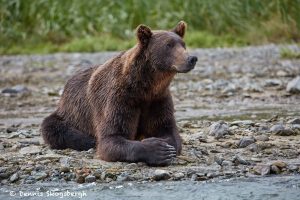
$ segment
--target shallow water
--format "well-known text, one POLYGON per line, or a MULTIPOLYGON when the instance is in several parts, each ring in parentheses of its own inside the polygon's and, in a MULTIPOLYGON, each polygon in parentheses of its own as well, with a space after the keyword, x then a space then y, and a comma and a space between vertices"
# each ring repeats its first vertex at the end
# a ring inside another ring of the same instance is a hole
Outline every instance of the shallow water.
POLYGON ((7 188, 9 187, 1 188, 0 193, 0 199, 39 199, 44 198, 51 199, 55 199, 59 198, 64 199, 97 199, 101 200, 106 199, 111 200, 122 199, 142 199, 146 200, 159 199, 179 199, 177 200, 204 199, 216 200, 223 199, 239 199, 250 200, 270 199, 275 200, 279 199, 300 200, 300 176, 275 176, 277 177, 250 178, 244 179, 246 178, 224 180, 220 180, 211 182, 194 182, 190 181, 170 182, 138 183, 134 182, 106 185, 108 184, 99 184, 67 185, 51 183, 51 185, 41 184, 39 186, 29 185, 25 185, 21 187, 7 188))

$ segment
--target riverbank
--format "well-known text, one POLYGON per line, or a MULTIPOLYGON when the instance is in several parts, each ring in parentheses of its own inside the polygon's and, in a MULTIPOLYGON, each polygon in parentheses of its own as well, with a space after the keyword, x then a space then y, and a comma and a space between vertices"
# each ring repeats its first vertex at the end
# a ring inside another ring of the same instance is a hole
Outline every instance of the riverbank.
POLYGON ((0 180, 2 186, 25 185, 30 184, 34 186, 44 183, 84 184, 91 183, 148 182, 164 180, 177 181, 205 181, 209 180, 272 175, 296 175, 300 173, 300 109, 299 105, 300 101, 297 78, 300 74, 300 59, 283 59, 280 54, 280 49, 285 48, 300 51, 299 46, 284 46, 268 45, 255 47, 214 49, 193 49, 192 54, 197 55, 199 60, 195 69, 187 74, 181 74, 176 77, 171 86, 176 112, 177 123, 184 142, 182 155, 177 157, 170 166, 161 168, 148 167, 143 163, 111 163, 99 160, 95 155, 95 149, 79 152, 72 150, 52 150, 43 144, 39 131, 39 126, 42 119, 54 110, 62 91, 65 81, 78 69, 89 65, 102 63, 117 53, 83 53, 22 56, 0 56, 0 86, 1 90, 0 101, 0 180))

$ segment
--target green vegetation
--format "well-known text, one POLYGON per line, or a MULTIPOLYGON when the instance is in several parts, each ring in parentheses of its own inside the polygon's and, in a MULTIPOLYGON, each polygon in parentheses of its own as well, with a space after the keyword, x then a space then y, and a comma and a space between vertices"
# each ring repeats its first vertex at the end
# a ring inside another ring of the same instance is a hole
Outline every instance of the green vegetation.
POLYGON ((78 51, 92 52, 106 50, 120 50, 128 48, 135 43, 134 30, 138 24, 143 23, 154 29, 167 29, 173 27, 179 21, 183 19, 187 22, 189 27, 186 37, 186 41, 189 47, 197 47, 238 46, 251 44, 300 42, 300 0, 184 0, 169 0, 164 1, 158 0, 129 0, 125 1, 117 0, 91 0, 87 1, 77 0, 0 0, 0 54, 35 53, 47 53, 61 51, 71 52, 78 51))
POLYGON ((280 51, 281 58, 292 59, 300 59, 300 51, 296 51, 288 48, 282 48, 280 51))

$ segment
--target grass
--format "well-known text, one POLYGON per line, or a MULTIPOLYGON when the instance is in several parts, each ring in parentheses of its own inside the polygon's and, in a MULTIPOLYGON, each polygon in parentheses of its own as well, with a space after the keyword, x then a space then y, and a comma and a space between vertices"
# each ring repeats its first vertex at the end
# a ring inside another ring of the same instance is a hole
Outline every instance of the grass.
POLYGON ((186 37, 186 41, 189 47, 211 47, 238 46, 251 44, 300 42, 300 0, 274 0, 270 1, 254 0, 203 0, 168 0, 164 1, 158 0, 129 0, 125 1, 111 0, 92 0, 88 1, 76 0, 35 0, 29 4, 27 0, 0 0, 0 54, 14 54, 49 53, 61 51, 70 52, 91 52, 107 50, 120 50, 127 49, 135 43, 134 30, 141 23, 149 25, 152 29, 169 29, 182 19, 188 23, 188 31, 186 37))
MULTIPOLYGON (((120 38, 109 35, 104 35, 100 36, 88 36, 81 38, 74 38, 67 42, 61 44, 57 44, 50 42, 36 41, 38 42, 31 41, 27 41, 23 43, 19 43, 11 46, 10 47, 0 46, 0 54, 45 54, 57 52, 88 52, 111 51, 118 51, 125 50, 130 48, 136 44, 136 39, 134 36, 130 39, 125 40, 120 38)), ((203 47, 201 48, 219 47, 242 46, 248 44, 242 39, 238 39, 231 36, 215 36, 211 34, 204 32, 194 32, 187 33, 185 40, 188 48, 196 48, 203 47)))
POLYGON ((280 54, 281 58, 286 59, 300 59, 300 51, 296 51, 288 48, 283 48, 281 49, 280 50, 280 54))

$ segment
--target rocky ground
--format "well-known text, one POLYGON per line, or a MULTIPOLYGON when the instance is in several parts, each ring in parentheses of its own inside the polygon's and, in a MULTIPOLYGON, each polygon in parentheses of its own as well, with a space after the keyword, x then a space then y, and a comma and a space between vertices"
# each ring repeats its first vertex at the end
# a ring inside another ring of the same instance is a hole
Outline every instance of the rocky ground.
MULTIPOLYGON (((94 149, 81 152, 70 150, 52 150, 43 144, 39 131, 39 125, 42 119, 54 110, 63 89, 64 82, 78 69, 93 64, 102 63, 117 53, 73 54, 57 54, 41 56, 0 56, 0 179, 1 185, 30 184, 37 184, 43 182, 78 183, 132 181, 185 180, 202 181, 217 178, 243 177, 282 174, 300 174, 300 60, 295 59, 287 60, 280 57, 281 46, 270 45, 256 47, 221 49, 198 49, 191 51, 199 60, 195 70, 187 74, 181 74, 177 76, 171 86, 176 110, 176 116, 181 135, 184 141, 182 154, 175 159, 171 166, 158 168, 149 167, 142 163, 110 163, 97 159, 94 149)), ((284 46, 299 52, 299 46, 284 46)))

